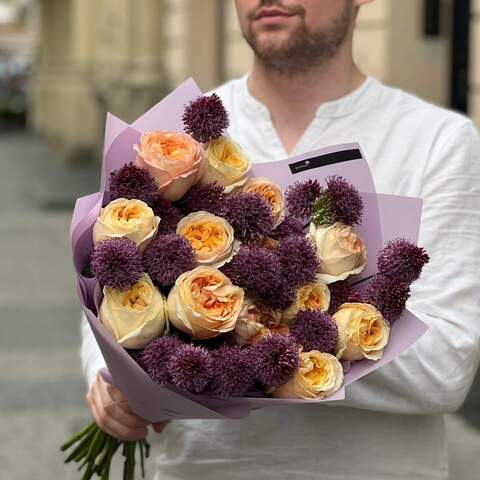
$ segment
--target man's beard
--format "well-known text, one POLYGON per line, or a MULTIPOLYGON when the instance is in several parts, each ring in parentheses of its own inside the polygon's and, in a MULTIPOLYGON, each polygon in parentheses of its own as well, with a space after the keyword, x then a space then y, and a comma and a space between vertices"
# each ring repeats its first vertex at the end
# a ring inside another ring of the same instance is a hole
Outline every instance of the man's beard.
POLYGON ((250 26, 244 34, 246 41, 250 45, 256 56, 265 66, 280 73, 292 73, 306 71, 313 67, 325 65, 336 54, 343 43, 349 32, 353 15, 353 10, 351 6, 351 0, 347 0, 343 10, 328 27, 318 31, 310 31, 305 23, 305 10, 299 6, 285 6, 278 0, 261 0, 258 6, 247 15, 251 23, 258 9, 265 6, 277 6, 288 12, 299 16, 301 23, 290 35, 290 37, 279 45, 269 44, 269 42, 259 42, 258 34, 250 26))

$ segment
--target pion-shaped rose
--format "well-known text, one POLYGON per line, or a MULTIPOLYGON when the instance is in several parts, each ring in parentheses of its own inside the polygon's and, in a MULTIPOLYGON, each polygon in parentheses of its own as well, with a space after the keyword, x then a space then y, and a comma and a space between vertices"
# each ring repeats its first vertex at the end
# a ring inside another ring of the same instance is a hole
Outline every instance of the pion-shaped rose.
POLYGON ((367 250, 363 241, 355 228, 339 223, 324 227, 311 223, 308 236, 315 244, 318 258, 320 262, 320 269, 318 277, 328 284, 345 279, 351 275, 362 273, 367 264, 367 250))
POLYGON ((246 155, 235 142, 228 138, 224 137, 220 137, 209 142, 206 149, 208 164, 204 175, 200 181, 205 184, 215 182, 223 186, 228 193, 235 188, 243 185, 247 180, 247 174, 251 167, 250 161, 246 155))
POLYGON ((178 223, 176 233, 186 238, 190 243, 194 251, 196 260, 201 265, 208 265, 219 268, 231 260, 236 251, 239 247, 239 242, 234 239, 234 231, 230 224, 224 219, 207 212, 201 211, 189 214, 178 223))
POLYGON ((242 346, 248 343, 253 344, 257 343, 263 337, 271 333, 285 334, 289 333, 289 328, 285 325, 281 324, 281 312, 273 309, 269 307, 260 301, 249 298, 244 301, 243 307, 238 318, 233 335, 236 343, 242 346))
POLYGON ((260 177, 249 179, 242 189, 244 192, 257 194, 269 204, 272 210, 272 215, 274 222, 274 229, 281 223, 282 223, 285 217, 285 204, 284 195, 281 189, 278 185, 266 178, 260 177))
POLYGON ((167 303, 169 318, 171 322, 176 328, 189 335, 194 339, 209 339, 230 331, 234 329, 243 304, 244 292, 240 287, 233 285, 229 278, 215 268, 208 266, 200 266, 179 276, 168 296, 167 303))
POLYGON ((339 390, 343 383, 344 376, 342 366, 336 357, 330 354, 312 350, 312 351, 300 353, 301 362, 299 370, 293 379, 287 383, 277 388, 272 392, 272 396, 278 398, 294 398, 309 399, 324 398, 332 395, 339 390))
POLYGON ((334 321, 337 323, 339 335, 337 350, 337 357, 343 360, 350 361, 361 360, 365 358, 371 360, 378 360, 382 358, 385 347, 389 341, 390 327, 388 323, 374 306, 364 303, 344 303, 333 316, 334 321))
POLYGON ((114 238, 128 238, 136 244, 140 250, 144 250, 148 244, 156 235, 160 221, 159 217, 154 215, 153 210, 145 203, 139 200, 134 199, 130 200, 120 198, 111 202, 102 209, 93 229, 93 239, 94 243, 103 240, 114 238))
POLYGON ((140 280, 127 290, 122 291, 107 287, 103 288, 104 296, 99 311, 100 321, 120 344, 125 348, 138 349, 142 348, 163 332, 167 320, 166 301, 162 293, 156 288, 148 275, 144 273, 140 280))
POLYGON ((170 131, 145 132, 141 137, 140 144, 133 146, 137 153, 136 161, 137 165, 147 170, 157 182, 161 197, 169 201, 177 201, 194 185, 199 181, 203 174, 206 164, 206 156, 202 145, 186 134, 170 131))
POLYGON ((317 277, 315 282, 304 285, 298 288, 296 292, 295 299, 291 306, 282 312, 282 320, 287 323, 290 323, 297 315, 299 311, 308 310, 319 310, 323 312, 327 311, 330 305, 330 292, 325 282, 317 277))

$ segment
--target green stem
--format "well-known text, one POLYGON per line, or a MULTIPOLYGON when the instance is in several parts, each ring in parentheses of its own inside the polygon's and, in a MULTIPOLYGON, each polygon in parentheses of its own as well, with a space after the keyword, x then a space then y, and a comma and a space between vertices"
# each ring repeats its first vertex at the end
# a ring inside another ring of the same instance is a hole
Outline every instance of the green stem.
POLYGON ((66 450, 75 443, 82 439, 85 436, 91 432, 96 426, 96 425, 93 421, 92 423, 83 428, 82 430, 78 432, 59 448, 62 452, 66 450))
POLYGON ((145 478, 145 474, 144 455, 144 451, 143 440, 139 442, 140 454, 141 468, 141 472, 142 478, 145 478))

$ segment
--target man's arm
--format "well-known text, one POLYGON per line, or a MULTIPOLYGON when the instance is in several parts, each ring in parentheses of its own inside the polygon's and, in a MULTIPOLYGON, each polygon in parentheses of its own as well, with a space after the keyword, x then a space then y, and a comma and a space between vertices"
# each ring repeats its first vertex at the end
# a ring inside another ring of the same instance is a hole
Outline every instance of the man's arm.
POLYGON ((82 338, 81 351, 81 356, 83 372, 86 380, 89 387, 91 387, 100 369, 106 367, 105 361, 86 317, 82 312, 81 325, 81 334, 82 338))
POLYGON ((419 244, 426 248, 432 260, 425 268, 422 277, 413 286, 408 308, 430 327, 429 331, 411 348, 395 360, 347 388, 347 399, 341 405, 393 413, 421 414, 454 411, 461 406, 471 385, 479 362, 480 314, 480 143, 478 133, 469 121, 464 121, 450 136, 438 142, 438 148, 431 156, 432 160, 425 173, 422 193, 424 204, 419 244))

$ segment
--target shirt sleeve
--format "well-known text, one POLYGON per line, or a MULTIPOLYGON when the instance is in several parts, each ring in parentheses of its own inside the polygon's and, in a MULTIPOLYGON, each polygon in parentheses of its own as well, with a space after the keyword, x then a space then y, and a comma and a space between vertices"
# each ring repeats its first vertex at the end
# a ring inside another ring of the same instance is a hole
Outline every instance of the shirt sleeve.
POLYGON ((81 352, 81 359, 84 376, 89 388, 93 383, 99 370, 106 366, 103 356, 94 336, 91 328, 85 315, 82 312, 81 321, 81 333, 82 337, 81 352))
POLYGON ((347 387, 346 401, 331 403, 390 413, 423 414, 455 411, 461 406, 473 381, 479 361, 480 320, 479 315, 480 291, 480 139, 475 127, 468 121, 463 121, 461 125, 433 152, 426 170, 422 191, 424 202, 419 244, 427 249, 431 259, 422 276, 412 287, 412 295, 407 305, 410 310, 430 327, 426 334, 409 349, 389 364, 347 387))

